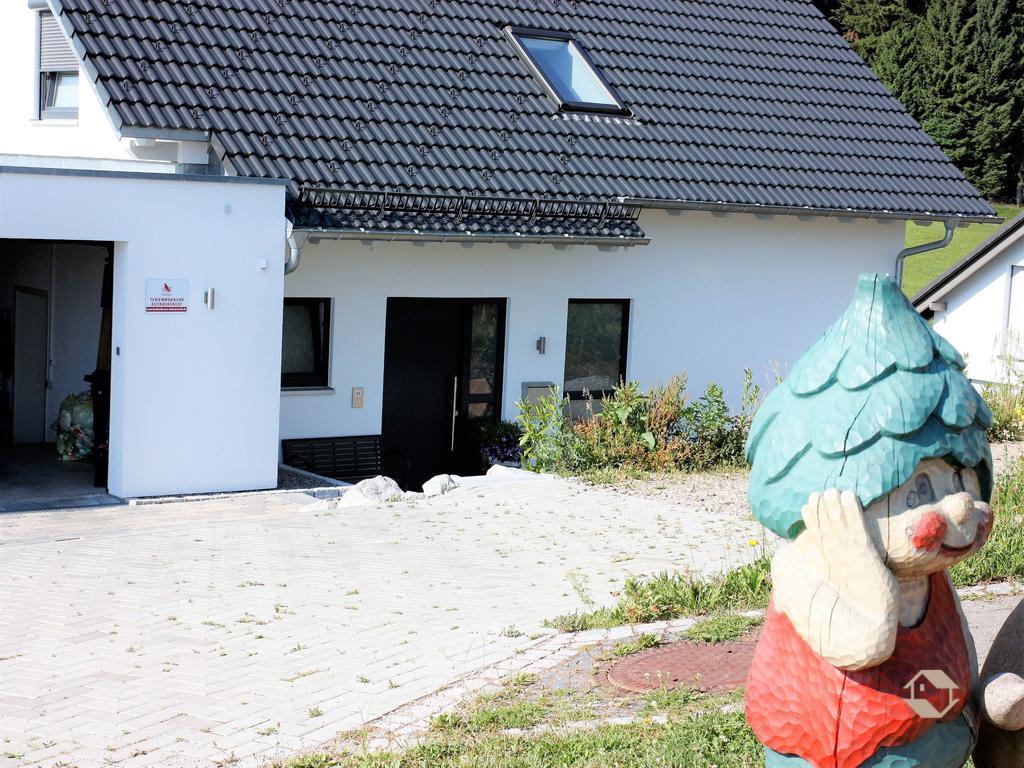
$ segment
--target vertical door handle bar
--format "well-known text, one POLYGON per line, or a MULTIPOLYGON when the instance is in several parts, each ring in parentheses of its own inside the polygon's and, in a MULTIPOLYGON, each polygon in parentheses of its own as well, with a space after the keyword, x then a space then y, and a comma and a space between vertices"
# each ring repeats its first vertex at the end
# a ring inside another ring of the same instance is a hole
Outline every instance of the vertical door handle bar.
POLYGON ((451 432, 451 437, 450 450, 454 452, 455 441, 456 419, 458 415, 457 407, 458 397, 458 376, 455 376, 453 380, 453 396, 452 409, 451 432))

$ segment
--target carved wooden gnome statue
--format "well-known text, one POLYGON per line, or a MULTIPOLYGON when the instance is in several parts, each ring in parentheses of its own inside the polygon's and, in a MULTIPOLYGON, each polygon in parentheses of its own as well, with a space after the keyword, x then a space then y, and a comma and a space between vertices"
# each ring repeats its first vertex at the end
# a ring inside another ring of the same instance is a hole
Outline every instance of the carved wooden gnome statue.
POLYGON ((773 557, 773 595, 748 681, 747 720, 766 749, 767 768, 960 768, 974 747, 976 725, 970 698, 977 672, 974 646, 946 570, 981 547, 990 532, 991 456, 985 432, 992 415, 964 375, 964 359, 915 312, 891 278, 870 274, 861 276, 852 302, 842 317, 793 367, 791 375, 770 394, 753 422, 747 450, 752 466, 749 495, 754 513, 769 529, 789 540, 773 557))

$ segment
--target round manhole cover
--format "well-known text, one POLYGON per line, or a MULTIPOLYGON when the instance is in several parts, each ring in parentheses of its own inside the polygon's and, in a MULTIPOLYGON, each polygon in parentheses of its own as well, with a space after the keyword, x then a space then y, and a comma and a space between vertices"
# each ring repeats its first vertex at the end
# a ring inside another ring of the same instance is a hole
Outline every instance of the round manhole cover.
POLYGON ((741 686, 745 683, 754 655, 756 639, 710 645, 687 642, 678 642, 629 656, 614 664, 607 673, 608 681, 618 688, 639 693, 665 688, 670 689, 688 687, 704 692, 725 692, 741 686))

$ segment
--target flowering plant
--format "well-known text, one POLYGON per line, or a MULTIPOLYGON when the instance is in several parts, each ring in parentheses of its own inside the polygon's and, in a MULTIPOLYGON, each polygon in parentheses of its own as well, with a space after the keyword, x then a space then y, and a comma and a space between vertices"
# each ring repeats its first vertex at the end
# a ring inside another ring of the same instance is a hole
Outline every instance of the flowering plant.
POLYGON ((503 420, 486 424, 481 429, 481 449, 484 457, 489 464, 505 463, 516 464, 520 463, 522 454, 520 442, 522 434, 521 429, 517 423, 503 420))

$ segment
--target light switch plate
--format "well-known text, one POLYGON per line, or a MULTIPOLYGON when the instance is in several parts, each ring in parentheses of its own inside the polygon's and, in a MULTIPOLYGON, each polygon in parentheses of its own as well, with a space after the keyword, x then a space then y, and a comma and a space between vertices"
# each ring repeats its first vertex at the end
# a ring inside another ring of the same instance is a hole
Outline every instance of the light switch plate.
POLYGON ((363 408, 364 402, 364 387, 353 387, 351 391, 351 408, 363 408))

